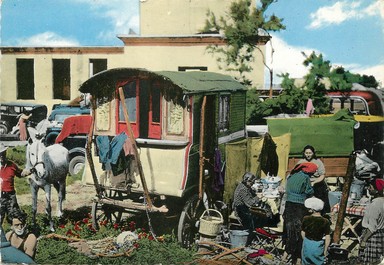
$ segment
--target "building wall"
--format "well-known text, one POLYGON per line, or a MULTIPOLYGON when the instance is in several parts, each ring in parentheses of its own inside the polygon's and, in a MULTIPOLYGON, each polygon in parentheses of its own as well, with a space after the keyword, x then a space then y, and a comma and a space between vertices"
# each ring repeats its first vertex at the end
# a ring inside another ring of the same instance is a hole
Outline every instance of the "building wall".
MULTIPOLYGON (((225 74, 235 74, 220 70, 215 57, 206 51, 206 47, 212 43, 220 45, 224 44, 222 36, 194 35, 203 25, 206 18, 206 13, 209 8, 217 14, 221 14, 228 8, 231 1, 223 0, 142 0, 140 4, 141 26, 141 36, 118 36, 123 42, 124 47, 76 47, 60 48, 50 47, 36 48, 6 47, 0 48, 2 53, 0 79, 0 102, 17 101, 17 81, 16 60, 25 58, 34 60, 35 99, 22 101, 46 104, 50 110, 53 104, 66 103, 79 96, 78 87, 90 77, 89 59, 108 59, 107 69, 122 67, 145 68, 152 71, 165 70, 178 71, 179 67, 207 67, 207 71, 218 72, 225 74), (70 100, 53 99, 53 90, 52 59, 70 59, 70 100), (161 36, 161 40, 145 37, 150 34, 161 36)), ((264 68, 261 54, 256 50, 255 55, 254 71, 248 75, 257 89, 264 86, 264 68)), ((265 51, 265 45, 259 45, 260 50, 265 51)))
POLYGON ((212 9, 217 17, 223 16, 226 10, 228 10, 232 1, 224 0, 140 0, 140 35, 191 35, 199 33, 204 27, 207 16, 207 11, 212 9))
POLYGON ((67 103, 80 95, 78 89, 82 83, 90 77, 89 59, 107 59, 108 64, 108 68, 124 64, 123 48, 113 48, 106 50, 102 48, 92 48, 92 50, 84 48, 52 48, 43 53, 40 48, 28 48, 27 50, 19 48, 3 48, 2 53, 0 79, 0 102, 22 101, 38 103, 47 105, 48 109, 51 110, 53 104, 62 103, 67 103), (52 59, 70 59, 70 100, 53 99, 53 84, 52 59), (34 59, 34 100, 17 100, 17 59, 34 59))
MULTIPOLYGON (((236 72, 228 72, 219 68, 217 61, 217 55, 212 54, 207 51, 207 47, 210 43, 209 42, 219 45, 224 45, 224 41, 220 35, 213 37, 207 35, 206 37, 190 36, 176 37, 172 36, 156 37, 148 37, 118 36, 125 43, 124 54, 129 54, 129 59, 124 66, 145 68, 154 71, 163 70, 178 71, 180 67, 207 67, 207 71, 220 73, 229 75, 236 77, 236 72)), ((246 76, 253 81, 253 87, 260 88, 264 87, 264 71, 263 58, 259 50, 256 49, 254 53, 255 62, 253 66, 253 71, 246 76)), ((258 45, 260 50, 265 54, 265 45, 258 45)))

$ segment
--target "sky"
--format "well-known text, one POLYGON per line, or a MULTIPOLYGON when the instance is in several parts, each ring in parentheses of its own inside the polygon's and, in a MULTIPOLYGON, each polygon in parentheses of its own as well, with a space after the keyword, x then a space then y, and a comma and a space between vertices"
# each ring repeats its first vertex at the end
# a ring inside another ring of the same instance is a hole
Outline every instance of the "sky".
MULTIPOLYGON (((290 77, 299 78, 309 72, 302 64, 305 58, 303 54, 309 55, 313 51, 320 54, 334 66, 341 66, 353 73, 372 75, 384 86, 384 0, 277 0, 267 9, 266 16, 274 14, 282 19, 287 29, 279 32, 271 32, 272 39, 267 45, 266 62, 275 74, 274 83, 278 83, 280 79, 277 74, 289 73, 290 77)), ((140 34, 139 17, 139 0, 2 0, 1 7, 1 46, 61 47, 74 46, 123 46, 122 42, 115 36, 129 33, 130 29, 140 34)))

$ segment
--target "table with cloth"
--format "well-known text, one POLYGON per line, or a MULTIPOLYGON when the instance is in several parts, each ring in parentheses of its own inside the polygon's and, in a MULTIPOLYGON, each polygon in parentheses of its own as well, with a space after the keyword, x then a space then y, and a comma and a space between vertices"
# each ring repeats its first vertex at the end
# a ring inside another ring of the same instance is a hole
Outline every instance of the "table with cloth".
MULTIPOLYGON (((349 204, 347 205, 344 219, 344 224, 343 229, 340 235, 344 235, 349 229, 356 237, 358 241, 360 235, 359 235, 356 230, 357 226, 361 223, 367 206, 367 204, 366 204, 352 203, 354 204, 349 204)), ((339 211, 339 202, 332 207, 332 213, 338 213, 339 211)))

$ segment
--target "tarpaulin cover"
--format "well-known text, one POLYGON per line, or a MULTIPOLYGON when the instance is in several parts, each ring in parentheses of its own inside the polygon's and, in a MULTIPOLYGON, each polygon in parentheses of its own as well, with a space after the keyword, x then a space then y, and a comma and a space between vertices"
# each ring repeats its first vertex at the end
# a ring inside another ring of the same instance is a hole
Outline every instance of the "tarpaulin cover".
POLYGON ((224 198, 224 202, 229 203, 233 198, 233 193, 237 185, 242 179, 243 174, 246 172, 251 172, 257 176, 264 177, 271 171, 277 172, 277 176, 285 178, 288 164, 288 158, 290 146, 290 134, 285 134, 285 135, 278 137, 249 138, 237 142, 226 144, 226 165, 224 198), (277 161, 274 161, 277 154, 277 161), (266 161, 266 164, 260 164, 264 162, 266 161), (267 145, 264 141, 268 141, 267 145), (271 148, 274 144, 275 148, 271 148))
POLYGON ((70 135, 87 134, 88 134, 91 126, 92 121, 92 117, 89 115, 77 115, 75 116, 69 117, 65 119, 63 124, 62 129, 55 141, 55 143, 60 143, 70 135))
POLYGON ((354 126, 356 122, 353 117, 354 116, 344 109, 331 116, 326 117, 296 118, 267 118, 268 130, 272 137, 280 136, 289 132, 292 136, 291 143, 290 156, 296 157, 301 155, 303 147, 309 144, 315 147, 318 156, 332 157, 339 156, 349 156, 354 149, 354 126))

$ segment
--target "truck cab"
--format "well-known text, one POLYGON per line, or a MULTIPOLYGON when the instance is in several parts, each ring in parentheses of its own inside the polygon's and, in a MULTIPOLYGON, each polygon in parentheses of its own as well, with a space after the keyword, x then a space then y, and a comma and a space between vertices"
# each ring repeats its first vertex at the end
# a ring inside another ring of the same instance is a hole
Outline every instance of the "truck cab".
POLYGON ((77 126, 73 122, 73 117, 86 118, 81 121, 77 121, 79 125, 86 126, 86 123, 83 122, 90 113, 89 107, 81 106, 74 106, 62 104, 56 104, 48 118, 50 125, 47 129, 45 140, 45 145, 49 146, 56 143, 60 143, 68 149, 70 162, 69 163, 69 173, 73 175, 78 173, 84 165, 85 161, 85 150, 87 139, 87 130, 84 129, 80 132, 72 133, 65 127, 71 127, 71 125, 65 126, 66 123, 71 124, 76 128, 77 126), (66 131, 62 133, 63 130, 66 131))

